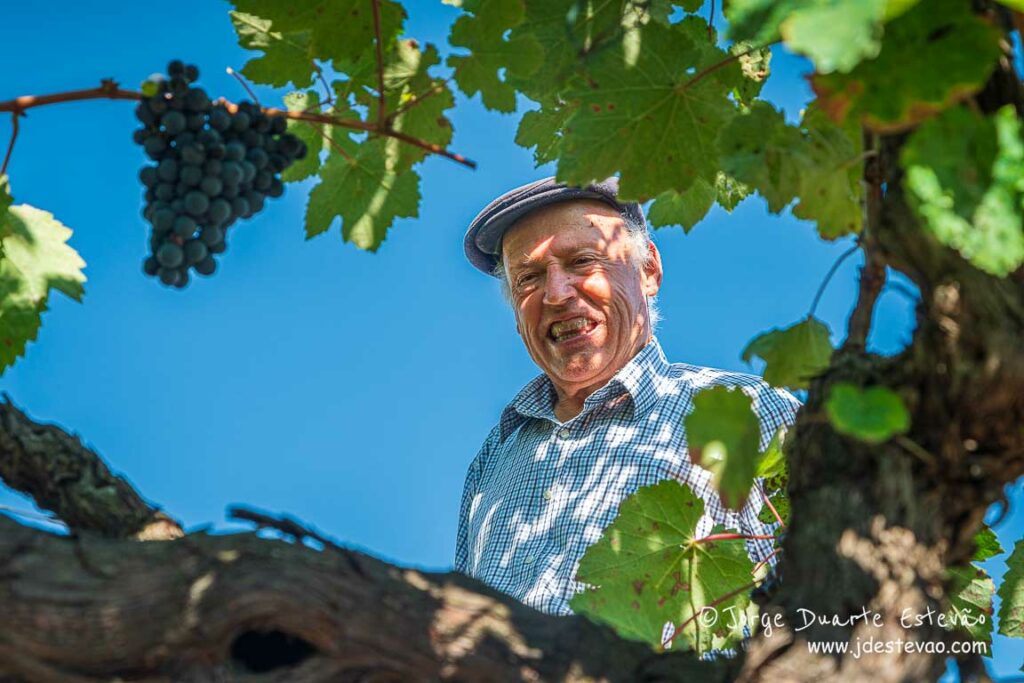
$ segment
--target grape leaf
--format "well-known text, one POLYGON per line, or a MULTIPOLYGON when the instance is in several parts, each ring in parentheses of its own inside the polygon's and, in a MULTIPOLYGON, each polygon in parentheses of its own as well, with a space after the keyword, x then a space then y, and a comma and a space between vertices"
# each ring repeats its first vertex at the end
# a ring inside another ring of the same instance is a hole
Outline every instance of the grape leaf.
POLYGON ((514 142, 525 148, 534 148, 534 163, 538 166, 559 159, 562 131, 566 122, 574 111, 574 107, 562 102, 543 103, 539 109, 525 112, 520 121, 514 142))
POLYGON ((751 105, 760 92, 770 73, 771 51, 770 46, 758 47, 746 41, 738 41, 729 47, 730 54, 737 55, 743 77, 739 84, 734 88, 732 94, 739 102, 747 106, 751 105))
POLYGON ((910 427, 910 415, 899 395, 884 387, 876 386, 863 390, 851 384, 845 383, 838 383, 831 388, 829 396, 825 403, 826 412, 834 428, 839 432, 873 444, 882 443, 897 434, 905 433, 910 427))
POLYGON ((906 170, 906 184, 911 203, 923 220, 923 225, 944 244, 957 250, 977 267, 1001 278, 1024 264, 1024 228, 1021 221, 1021 208, 1024 204, 1024 194, 1020 179, 1024 176, 1024 143, 1021 139, 1020 125, 1012 106, 1006 106, 989 119, 957 106, 922 125, 910 138, 902 151, 901 162, 906 170))
POLYGON ((405 15, 403 7, 392 0, 379 0, 372 4, 363 0, 265 0, 232 0, 237 11, 271 22, 268 30, 285 35, 306 31, 310 33, 311 58, 326 60, 333 59, 355 61, 375 51, 374 5, 379 8, 380 31, 383 48, 389 46, 401 31, 405 15))
POLYGON ((342 237, 360 248, 375 251, 383 241, 389 228, 397 217, 417 217, 420 198, 418 173, 410 169, 398 174, 395 169, 402 142, 392 138, 374 138, 358 145, 346 140, 336 143, 346 152, 347 156, 333 150, 319 172, 321 181, 310 193, 306 216, 307 239, 329 230, 336 216, 342 219, 342 237))
POLYGON ((718 140, 718 145, 721 152, 723 169, 741 181, 754 187, 767 201, 769 210, 774 213, 782 211, 799 194, 801 181, 805 172, 801 167, 799 150, 803 143, 803 136, 798 128, 787 125, 782 114, 766 102, 755 102, 749 110, 733 118, 722 130, 718 140))
POLYGON ((287 33, 271 30, 271 20, 243 12, 231 11, 230 17, 238 37, 239 45, 246 49, 263 51, 265 55, 250 59, 243 68, 241 73, 252 81, 279 87, 292 83, 299 88, 308 87, 312 83, 314 71, 311 55, 311 32, 307 30, 294 31, 287 33))
POLYGON ((957 629, 967 633, 974 640, 984 642, 991 646, 992 636, 993 597, 995 593, 995 585, 990 576, 982 569, 972 565, 953 567, 948 570, 950 585, 948 593, 950 605, 949 615, 951 622, 957 625, 957 629))
POLYGON ((861 195, 861 146, 859 133, 854 138, 840 127, 831 124, 819 109, 810 106, 806 112, 801 125, 806 135, 806 143, 801 150, 805 159, 802 165, 802 179, 799 200, 793 210, 793 216, 816 222, 819 234, 826 239, 834 239, 852 233, 860 232, 862 224, 861 195))
POLYGON ((752 399, 741 390, 717 386, 698 392, 693 400, 694 408, 684 421, 690 451, 700 466, 712 472, 712 486, 717 490, 724 505, 732 509, 740 509, 748 497, 759 461, 760 424, 752 409, 752 399))
POLYGON ((977 91, 987 78, 1000 54, 998 29, 973 13, 970 5, 959 0, 932 0, 918 4, 886 26, 883 44, 876 58, 863 62, 847 74, 817 74, 812 79, 812 86, 819 98, 820 106, 839 122, 850 115, 878 132, 893 132, 905 129, 977 91))
MULTIPOLYGON (((422 52, 416 40, 399 40, 385 56, 383 72, 385 92, 385 111, 390 115, 390 128, 442 148, 448 147, 453 131, 451 123, 444 112, 454 106, 454 98, 445 81, 431 76, 427 71, 440 62, 436 47, 428 43, 422 52)), ((401 172, 424 158, 429 151, 417 146, 402 144, 396 159, 396 170, 401 172)), ((380 102, 379 96, 359 89, 356 93, 356 102, 368 108, 367 120, 375 122, 378 118, 380 102)))
POLYGON ((1000 544, 996 535, 986 524, 976 535, 974 539, 976 550, 972 559, 976 562, 982 562, 1003 553, 1004 551, 1000 544))
POLYGON ((788 125, 780 112, 766 102, 755 102, 747 111, 733 118, 721 131, 717 142, 724 170, 741 182, 751 185, 766 199, 770 211, 778 213, 799 196, 799 201, 792 211, 796 217, 816 221, 819 233, 826 239, 833 239, 852 232, 859 232, 862 224, 860 143, 814 108, 808 109, 799 127, 788 125))
MULTIPOLYGON (((576 579, 595 587, 576 594, 569 603, 573 610, 614 627, 621 636, 645 641, 661 650, 662 630, 667 621, 679 626, 703 608, 750 583, 753 564, 747 555, 742 541, 695 542, 697 524, 704 512, 704 504, 689 488, 674 480, 664 481, 642 488, 621 503, 619 514, 597 542, 588 549, 580 561, 576 579)), ((684 628, 675 644, 702 652, 734 646, 743 637, 741 624, 732 629, 724 618, 712 628, 704 627, 695 619, 684 628)), ((742 590, 714 606, 721 614, 742 612, 750 603, 749 593, 742 590)), ((726 531, 720 524, 711 533, 726 531)))
POLYGON ((1014 549, 1006 562, 1008 569, 997 592, 1001 601, 999 616, 999 634, 1006 636, 1020 638, 1024 638, 1024 538, 1016 542, 1014 549))
POLYGON ((448 42, 455 47, 463 47, 470 50, 470 55, 450 55, 446 64, 454 69, 454 77, 461 91, 469 98, 479 92, 485 108, 511 113, 516 107, 516 90, 500 75, 503 71, 509 77, 527 78, 541 66, 543 50, 535 35, 527 33, 504 37, 507 31, 522 22, 525 17, 524 0, 489 0, 485 2, 463 3, 463 9, 474 13, 460 16, 452 26, 448 42))
MULTIPOLYGON (((778 491, 774 494, 769 496, 770 501, 775 508, 783 522, 787 524, 790 514, 790 506, 788 498, 784 491, 778 491)), ((765 524, 775 524, 779 523, 769 505, 765 504, 761 509, 758 515, 758 520, 765 524)))
MULTIPOLYGON (((321 162, 321 152, 325 149, 326 141, 325 135, 329 135, 331 126, 299 120, 288 119, 288 131, 303 141, 307 148, 307 154, 305 158, 295 161, 281 173, 281 179, 286 182, 300 181, 318 173, 321 162)), ((290 111, 320 112, 318 92, 311 91, 296 91, 284 96, 285 107, 290 111)))
POLYGON ((725 211, 730 212, 753 191, 750 187, 725 173, 719 172, 716 177, 716 191, 718 203, 725 211))
POLYGON ((730 90, 743 78, 735 61, 695 81, 695 72, 727 59, 728 55, 708 42, 706 21, 692 16, 668 27, 652 21, 640 29, 643 47, 634 66, 626 64, 621 46, 598 53, 586 65, 587 84, 570 88, 565 96, 579 105, 564 128, 557 174, 559 180, 580 185, 621 172, 619 192, 625 199, 644 199, 668 190, 684 192, 699 178, 714 183, 719 167, 715 143, 719 131, 737 109, 729 97, 730 90))
POLYGON ((648 212, 648 222, 655 227, 662 227, 676 224, 680 225, 686 233, 707 214, 717 198, 717 190, 715 186, 702 178, 697 178, 688 190, 680 193, 673 190, 665 191, 656 197, 648 212))
POLYGON ((41 322, 41 315, 46 309, 51 290, 57 290, 77 301, 81 300, 85 278, 81 270, 85 264, 74 249, 65 243, 72 233, 49 213, 26 205, 12 206, 5 177, 0 177, 0 247, 3 255, 0 259, 0 371, 4 370, 23 354, 27 343, 36 339, 41 322))
POLYGON ((774 386, 784 386, 796 389, 806 389, 811 378, 828 367, 832 353, 829 328, 817 318, 808 318, 787 328, 770 330, 755 337, 742 352, 742 360, 749 363, 753 357, 759 357, 767 363, 763 374, 765 381, 774 386))
POLYGON ((813 61, 818 72, 849 71, 864 59, 873 57, 879 53, 883 22, 888 18, 887 7, 890 3, 885 0, 734 0, 724 5, 730 25, 729 36, 736 40, 747 40, 757 44, 771 43, 781 38, 791 50, 807 56, 813 61))

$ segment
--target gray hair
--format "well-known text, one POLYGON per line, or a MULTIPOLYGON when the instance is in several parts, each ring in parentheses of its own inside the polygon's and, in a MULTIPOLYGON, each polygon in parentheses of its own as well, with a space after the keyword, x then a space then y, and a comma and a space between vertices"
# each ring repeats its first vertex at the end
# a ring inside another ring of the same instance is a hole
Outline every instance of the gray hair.
MULTIPOLYGON (((629 256, 632 263, 637 270, 642 270, 649 266, 653 258, 649 246, 652 242, 650 233, 646 225, 638 223, 623 213, 621 217, 626 225, 629 256)), ((502 256, 502 244, 500 241, 496 265, 491 274, 499 280, 502 296, 508 304, 513 304, 513 298, 502 256)), ((661 318, 657 303, 657 295, 646 298, 647 303, 649 322, 652 334, 661 318)))

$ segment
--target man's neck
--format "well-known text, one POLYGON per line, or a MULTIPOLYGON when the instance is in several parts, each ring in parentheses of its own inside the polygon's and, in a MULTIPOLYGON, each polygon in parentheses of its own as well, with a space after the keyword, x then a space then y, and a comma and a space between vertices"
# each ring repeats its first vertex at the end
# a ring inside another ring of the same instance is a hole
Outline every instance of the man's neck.
MULTIPOLYGON (((585 400, 593 393, 607 384, 621 369, 621 366, 609 377, 589 385, 577 387, 560 387, 555 383, 556 400, 553 411, 557 419, 561 422, 565 422, 571 420, 582 412, 585 400)), ((638 346, 627 363, 632 361, 636 356, 651 340, 654 335, 648 334, 645 341, 638 346)))

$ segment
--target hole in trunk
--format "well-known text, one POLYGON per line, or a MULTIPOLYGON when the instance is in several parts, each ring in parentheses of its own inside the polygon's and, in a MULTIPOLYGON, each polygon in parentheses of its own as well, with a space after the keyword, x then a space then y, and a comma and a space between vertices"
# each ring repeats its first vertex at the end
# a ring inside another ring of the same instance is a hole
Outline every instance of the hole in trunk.
POLYGON ((278 630, 264 631, 247 631, 241 634, 233 641, 230 651, 231 658, 240 666, 253 673, 262 673, 285 667, 295 666, 314 654, 317 649, 303 639, 278 630))

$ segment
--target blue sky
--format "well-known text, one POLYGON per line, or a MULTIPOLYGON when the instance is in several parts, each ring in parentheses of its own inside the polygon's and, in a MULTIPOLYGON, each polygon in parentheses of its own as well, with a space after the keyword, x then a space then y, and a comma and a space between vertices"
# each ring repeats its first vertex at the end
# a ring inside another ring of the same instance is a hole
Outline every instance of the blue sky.
MULTIPOLYGON (((75 231, 71 243, 88 263, 84 303, 54 298, 38 341, 0 380, 0 387, 33 416, 77 432, 145 495, 191 527, 209 523, 225 530, 224 508, 237 502, 293 514, 343 542, 403 564, 442 569, 450 566, 464 471, 507 401, 536 373, 494 281, 470 267, 460 247, 467 224, 489 200, 508 189, 554 171, 534 168, 530 153, 512 142, 519 115, 499 115, 458 94, 452 147, 480 164, 475 172, 438 157, 422 163, 420 218, 398 221, 378 254, 365 253, 341 241, 338 229, 305 242, 302 216, 310 183, 292 185, 261 214, 235 230, 217 273, 181 291, 166 289, 140 272, 147 239, 136 172, 145 159, 130 137, 135 126, 131 103, 98 101, 39 108, 24 120, 9 171, 16 201, 46 209, 75 231)), ((768 214, 762 200, 751 197, 730 215, 717 208, 688 235, 672 227, 654 235, 666 265, 658 336, 670 360, 750 372, 739 356, 747 340, 769 327, 792 324, 806 314, 822 277, 850 241, 822 242, 808 223, 768 214)), ((201 66, 201 83, 213 95, 243 100, 245 93, 223 69, 243 66, 247 54, 237 46, 224 3, 176 2, 172 16, 147 3, 4 3, 0 41, 19 61, 2 72, 0 99, 89 87, 110 76, 132 88, 175 57, 201 66)), ((879 300, 871 346, 881 353, 895 353, 910 340, 913 303, 893 287, 879 300)), ((806 63, 777 49, 766 96, 794 118, 807 98, 806 63)), ((817 310, 839 341, 855 299, 857 261, 849 258, 833 278, 817 310)), ((447 51, 446 32, 458 11, 438 3, 410 1, 406 33, 447 51)), ((1021 486, 1016 487, 1013 509, 997 530, 1005 548, 1024 535, 1021 486)), ((996 673, 1010 675, 1024 656, 1022 642, 997 637, 996 673)), ((0 504, 28 507, 18 495, 0 489, 0 504)), ((284 91, 258 90, 263 103, 276 104, 284 91)), ((9 120, 0 119, 0 141, 9 135, 9 120)), ((999 559, 986 566, 996 576, 1004 570, 999 559)))

